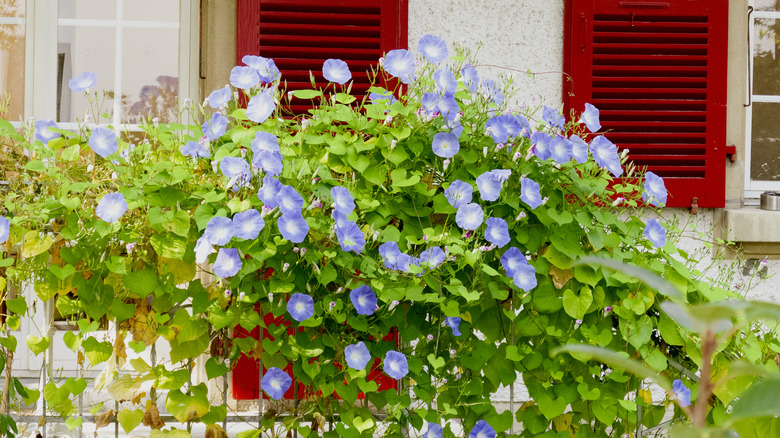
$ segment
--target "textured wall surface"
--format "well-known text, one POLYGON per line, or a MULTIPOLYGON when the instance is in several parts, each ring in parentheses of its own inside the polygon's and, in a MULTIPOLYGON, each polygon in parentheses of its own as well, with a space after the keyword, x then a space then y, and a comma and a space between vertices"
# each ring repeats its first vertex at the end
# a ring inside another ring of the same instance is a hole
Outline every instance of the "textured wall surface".
POLYGON ((492 77, 497 80, 501 73, 513 74, 518 88, 517 102, 531 103, 533 98, 537 103, 541 97, 543 103, 561 108, 563 48, 563 0, 498 0, 484 1, 462 0, 438 0, 434 2, 421 0, 409 0, 409 48, 416 51, 418 39, 426 34, 436 35, 447 41, 452 54, 454 43, 461 43, 465 38, 465 46, 474 48, 481 42, 478 59, 482 65, 495 65, 507 68, 479 67, 480 78, 492 77), (527 71, 541 73, 528 77, 527 71))

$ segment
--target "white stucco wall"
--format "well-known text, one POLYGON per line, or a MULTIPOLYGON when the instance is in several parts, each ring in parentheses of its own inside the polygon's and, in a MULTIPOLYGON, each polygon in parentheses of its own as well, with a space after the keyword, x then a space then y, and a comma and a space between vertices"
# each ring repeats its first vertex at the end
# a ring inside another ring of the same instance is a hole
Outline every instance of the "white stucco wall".
POLYGON ((476 48, 478 43, 482 44, 478 58, 481 66, 477 68, 481 79, 488 78, 498 79, 501 73, 515 74, 514 82, 518 89, 517 102, 531 103, 532 99, 560 109, 562 100, 563 30, 564 5, 562 0, 497 0, 485 1, 463 0, 409 0, 408 47, 416 51, 418 40, 425 34, 437 35, 447 41, 452 54, 454 43, 465 41, 467 47, 476 48), (529 77, 526 72, 538 73, 529 77), (487 67, 491 65, 505 68, 487 67))

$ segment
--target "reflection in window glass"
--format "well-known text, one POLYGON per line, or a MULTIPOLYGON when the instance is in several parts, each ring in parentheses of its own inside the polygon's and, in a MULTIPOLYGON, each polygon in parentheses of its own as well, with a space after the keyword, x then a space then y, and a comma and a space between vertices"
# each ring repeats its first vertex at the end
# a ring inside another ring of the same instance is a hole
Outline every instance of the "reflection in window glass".
POLYGON ((754 69, 753 80, 753 93, 759 95, 780 95, 780 54, 780 20, 763 18, 755 20, 754 27, 753 50, 754 69))
POLYGON ((8 107, 5 116, 12 120, 21 120, 24 108, 25 27, 24 22, 25 0, 0 0, 0 99, 0 111, 6 103, 4 96, 9 96, 8 107))
POLYGON ((780 181, 780 123, 778 123, 778 114, 780 114, 780 103, 764 103, 754 102, 752 106, 752 135, 750 176, 752 180, 773 181, 780 181))
POLYGON ((58 120, 64 122, 76 122, 84 119, 90 105, 80 92, 75 97, 68 87, 68 80, 85 71, 97 73, 98 78, 97 91, 106 91, 105 100, 100 93, 98 98, 103 104, 98 112, 90 112, 90 116, 107 113, 113 123, 115 115, 120 123, 140 123, 143 118, 157 118, 162 122, 176 121, 179 89, 179 1, 166 0, 122 2, 106 0, 67 0, 59 3, 58 64, 63 73, 58 78, 58 120))
POLYGON ((123 93, 122 110, 123 121, 131 123, 140 123, 142 118, 158 118, 160 122, 170 122, 177 121, 177 99, 179 92, 178 65, 179 42, 177 29, 126 29, 124 33, 123 93))
POLYGON ((57 67, 57 120, 61 122, 76 122, 84 119, 87 114, 93 119, 103 113, 113 114, 113 96, 115 67, 114 42, 115 30, 111 28, 72 26, 59 26, 58 34, 57 67), (97 84, 91 92, 98 91, 98 103, 92 109, 83 92, 77 93, 70 90, 68 82, 86 70, 97 74, 97 84))

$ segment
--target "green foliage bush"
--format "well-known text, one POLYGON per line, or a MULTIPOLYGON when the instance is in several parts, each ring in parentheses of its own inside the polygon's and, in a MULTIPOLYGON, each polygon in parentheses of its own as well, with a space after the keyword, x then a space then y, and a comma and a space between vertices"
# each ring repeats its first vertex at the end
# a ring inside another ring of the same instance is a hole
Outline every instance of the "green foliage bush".
MULTIPOLYGON (((461 68, 471 59, 461 50, 447 61, 458 80, 454 97, 460 114, 451 119, 426 112, 421 103, 426 92, 435 92, 434 65, 423 60, 415 72, 417 79, 401 89, 385 71, 377 72, 376 84, 387 84, 399 101, 353 97, 340 85, 285 94, 278 82, 246 89, 217 111, 227 116, 227 132, 206 144, 210 157, 184 156, 179 149, 190 141, 201 142, 202 128, 193 123, 144 124, 142 142, 120 134, 117 152, 104 157, 94 154, 88 143, 95 127, 87 124, 75 132, 53 129, 62 136, 48 141, 33 140, 33 126, 19 134, 7 121, 0 121, 0 129, 7 140, 3 165, 10 185, 3 191, 1 207, 12 224, 1 263, 9 283, 33 283, 40 302, 56 301, 56 309, 80 328, 65 337, 68 347, 85 355, 87 367, 108 367, 94 385, 121 399, 151 380, 157 392, 133 400, 134 408, 118 412, 123 428, 133 429, 148 398, 165 397, 168 410, 181 421, 221 422, 227 412, 224 406, 210 406, 204 384, 188 383, 192 362, 204 360, 209 379, 227 376, 242 353, 260 358, 265 367, 291 368, 294 376, 307 389, 296 406, 279 402, 261 424, 270 430, 276 424, 305 436, 359 436, 381 430, 387 436, 403 436, 408 427, 426 431, 426 423, 442 424, 445 436, 454 436, 452 420, 459 420, 467 432, 481 419, 505 436, 517 421, 513 436, 617 436, 660 424, 671 399, 652 399, 643 379, 593 360, 584 353, 550 355, 556 348, 572 343, 604 347, 644 363, 653 372, 688 383, 701 363, 700 337, 659 310, 666 297, 631 275, 602 265, 577 263, 584 255, 626 263, 666 278, 685 302, 698 303, 723 300, 731 294, 700 279, 671 240, 659 249, 644 236, 642 174, 628 164, 628 173, 618 181, 590 157, 586 162, 543 160, 525 131, 498 145, 485 125, 498 114, 523 115, 533 132, 594 140, 578 117, 569 118, 562 130, 542 116, 543 108, 511 105, 511 82, 502 86, 503 105, 487 87, 473 93, 461 77, 461 68), (228 178, 219 167, 225 157, 253 158, 252 140, 259 131, 278 137, 284 167, 277 179, 303 196, 302 214, 310 231, 300 244, 284 239, 277 228, 279 210, 266 208, 257 196, 264 174, 255 168, 246 178, 228 178), (242 267, 234 276, 210 280, 196 272, 212 268, 195 263, 196 245, 213 217, 230 217, 253 208, 264 214, 265 226, 256 239, 233 238, 222 247, 237 249, 242 267), (484 224, 472 232, 461 229, 444 191, 456 179, 470 184, 485 216, 505 219, 511 241, 500 249, 486 240, 484 224), (344 251, 334 230, 332 187, 347 187, 357 207, 348 219, 355 221, 367 243, 358 251, 344 251), (436 267, 410 264, 407 271, 387 268, 378 248, 389 241, 414 258, 436 246, 446 251, 446 259, 436 267), (397 382, 400 390, 383 390, 367 375, 376 358, 383 360, 390 349, 407 357, 408 374, 397 382), (533 268, 536 285, 528 290, 516 286, 499 259, 509 247, 517 248, 533 268), (533 400, 500 413, 491 402, 491 395, 521 380, 533 400), (475 178, 497 169, 511 170, 496 201, 481 200, 475 178), (95 214, 96 206, 107 193, 121 193, 129 208, 111 224, 95 214), (251 121, 241 103, 269 92, 276 103, 273 115, 260 123, 251 121), (435 154, 431 147, 435 134, 461 129, 458 153, 448 160, 435 154), (296 292, 313 297, 313 316, 300 322, 290 319, 286 300, 296 292), (148 348, 156 340, 170 344, 170 359, 156 366, 127 358, 148 348), (378 299, 374 314, 358 314, 348 294, 361 285, 369 285, 378 299), (345 367, 345 347, 361 341, 367 346, 372 358, 364 371, 345 367), (543 202, 533 209, 520 195, 523 179, 538 182, 543 202), (301 117, 284 112, 291 98, 309 101, 314 108, 301 117), (238 329, 265 328, 275 339, 232 338, 238 329), (105 319, 118 326, 115 344, 94 335, 105 319), (297 331, 265 323, 264 314, 286 318, 297 331), (458 337, 445 321, 447 317, 461 318, 458 337), (323 418, 337 423, 332 432, 318 428, 323 418), (384 338, 397 330, 400 345, 384 338)), ((747 345, 749 362, 770 369, 768 345, 778 352, 778 342, 736 337, 716 357, 716 372, 726 373, 727 357, 747 345)), ((74 397, 86 387, 70 380, 49 383, 43 391, 49 407, 66 417, 74 415, 74 397)), ((20 297, 9 308, 5 326, 14 329, 33 302, 20 297)), ((738 391, 726 385, 709 411, 714 424, 738 391)), ((209 120, 208 107, 191 106, 181 115, 209 120)), ((50 340, 30 337, 26 345, 36 353, 44 353, 50 340)), ((0 340, 10 351, 13 337, 7 335, 0 340)), ((388 90, 375 84, 369 92, 383 94, 388 90)))

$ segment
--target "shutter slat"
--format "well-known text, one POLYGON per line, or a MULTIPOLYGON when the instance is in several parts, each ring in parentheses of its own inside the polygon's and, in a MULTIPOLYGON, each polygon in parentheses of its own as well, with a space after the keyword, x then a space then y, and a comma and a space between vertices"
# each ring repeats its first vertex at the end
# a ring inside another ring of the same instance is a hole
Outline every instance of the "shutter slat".
MULTIPOLYGON (((364 37, 379 38, 381 32, 381 28, 377 26, 361 26, 355 25, 346 27, 346 26, 327 23, 322 23, 318 24, 308 24, 305 32, 309 37, 332 36, 339 36, 350 35, 356 37, 364 37)), ((262 22, 263 34, 261 37, 268 35, 300 35, 302 31, 301 27, 299 23, 270 23, 262 22)))

